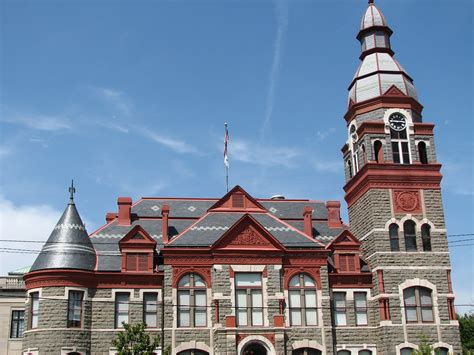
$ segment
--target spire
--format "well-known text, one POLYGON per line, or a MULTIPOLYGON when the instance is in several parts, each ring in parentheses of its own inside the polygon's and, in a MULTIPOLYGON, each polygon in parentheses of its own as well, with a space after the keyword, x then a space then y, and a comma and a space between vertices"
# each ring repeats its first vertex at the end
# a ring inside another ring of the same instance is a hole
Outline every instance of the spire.
POLYGON ((94 270, 96 262, 96 256, 95 251, 90 240, 84 224, 76 208, 73 197, 74 197, 75 189, 72 181, 69 191, 70 195, 69 202, 66 208, 35 261, 30 271, 34 271, 48 269, 71 269, 94 270))
POLYGON ((355 104, 378 97, 384 96, 388 91, 395 92, 399 95, 404 96, 418 100, 412 78, 408 74, 396 60, 390 44, 390 38, 393 32, 390 28, 383 14, 375 5, 373 0, 369 0, 367 8, 361 20, 359 32, 357 38, 361 44, 361 54, 360 58, 362 61, 349 87, 349 94, 348 105, 350 109, 355 104))
POLYGON ((71 186, 69 187, 69 191, 70 195, 69 204, 74 204, 74 194, 76 191, 75 187, 74 186, 74 182, 75 181, 71 180, 71 186))

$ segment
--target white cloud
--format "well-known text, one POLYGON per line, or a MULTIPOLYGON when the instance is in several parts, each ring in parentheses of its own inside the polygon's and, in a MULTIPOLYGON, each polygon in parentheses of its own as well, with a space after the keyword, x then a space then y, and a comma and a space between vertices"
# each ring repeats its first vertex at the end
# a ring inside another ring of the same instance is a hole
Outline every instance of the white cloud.
POLYGON ((68 119, 64 117, 41 115, 14 114, 0 119, 3 122, 24 126, 31 129, 46 131, 56 131, 67 130, 71 129, 71 125, 68 119))
POLYGON ((272 64, 269 79, 269 86, 267 94, 265 112, 264 120, 261 134, 263 138, 266 132, 265 132, 271 120, 273 113, 275 102, 275 96, 280 70, 283 45, 288 25, 288 6, 285 0, 275 0, 275 15, 277 22, 277 33, 275 37, 272 64))
POLYGON ((120 91, 110 88, 91 86, 90 88, 92 91, 100 100, 105 102, 110 105, 116 110, 123 114, 128 115, 131 113, 132 108, 132 104, 128 98, 120 91))
POLYGON ((155 142, 168 148, 178 153, 185 153, 200 154, 197 148, 191 145, 180 139, 169 136, 165 136, 145 128, 141 128, 143 129, 139 129, 139 133, 155 142))
MULTIPOLYGON (((0 239, 10 239, 22 241, 26 241, 47 240, 56 223, 59 219, 61 212, 48 205, 25 205, 19 206, 1 196, 0 197, 0 239)), ((38 254, 30 254, 8 253, 0 252, 0 275, 5 275, 10 271, 23 267, 32 265, 37 255, 38 254)), ((41 249, 42 243, 8 242, 0 242, 0 247, 6 248, 25 249, 41 249)))
POLYGON ((336 173, 342 173, 343 171, 343 165, 342 161, 337 160, 331 161, 327 160, 327 161, 312 159, 312 164, 316 170, 317 171, 321 172, 336 173))
POLYGON ((124 134, 128 134, 130 130, 129 129, 129 128, 119 124, 117 124, 113 122, 107 122, 103 121, 105 122, 94 122, 99 126, 101 126, 124 134))
POLYGON ((289 147, 284 147, 280 146, 276 147, 272 146, 264 146, 246 141, 242 140, 233 140, 229 149, 229 157, 231 165, 233 159, 242 162, 267 167, 276 166, 291 167, 295 166, 296 160, 300 155, 300 152, 296 149, 289 147))

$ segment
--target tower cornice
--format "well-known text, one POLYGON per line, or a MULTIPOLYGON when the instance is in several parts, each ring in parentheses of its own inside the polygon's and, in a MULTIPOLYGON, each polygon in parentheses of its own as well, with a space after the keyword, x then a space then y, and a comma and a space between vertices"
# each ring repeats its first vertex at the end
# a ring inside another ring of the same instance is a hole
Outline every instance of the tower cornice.
POLYGON ((443 176, 440 172, 441 164, 413 164, 409 165, 389 163, 381 163, 367 162, 364 166, 344 187, 345 195, 345 199, 349 207, 353 204, 366 192, 370 189, 416 188, 417 189, 440 189, 440 184, 443 176))

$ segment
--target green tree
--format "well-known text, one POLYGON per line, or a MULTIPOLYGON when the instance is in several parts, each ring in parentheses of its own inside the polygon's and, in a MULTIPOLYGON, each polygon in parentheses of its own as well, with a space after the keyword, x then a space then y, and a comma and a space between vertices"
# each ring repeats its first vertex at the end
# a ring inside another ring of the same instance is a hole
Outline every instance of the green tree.
POLYGON ((432 355, 433 353, 433 347, 429 344, 427 339, 423 336, 419 345, 419 349, 414 351, 413 354, 416 355, 432 355))
POLYGON ((116 337, 112 342, 113 346, 116 348, 119 355, 149 355, 153 354, 154 350, 160 346, 160 336, 158 335, 152 340, 149 335, 145 331, 145 326, 142 322, 134 325, 123 323, 124 330, 119 332, 116 337))
POLYGON ((457 318, 459 322, 460 328, 461 341, 463 349, 464 354, 469 355, 474 353, 474 313, 470 313, 472 314, 458 315, 457 314, 457 318))

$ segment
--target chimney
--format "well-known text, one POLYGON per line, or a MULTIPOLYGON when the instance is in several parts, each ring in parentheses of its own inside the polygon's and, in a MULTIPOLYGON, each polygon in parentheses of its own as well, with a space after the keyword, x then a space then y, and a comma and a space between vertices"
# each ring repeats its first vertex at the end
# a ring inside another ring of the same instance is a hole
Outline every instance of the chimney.
POLYGON ((117 218, 117 213, 113 212, 110 212, 106 214, 106 223, 110 223, 112 221, 117 218))
POLYGON ((312 215, 313 211, 312 207, 308 206, 305 206, 303 211, 304 223, 304 233, 309 236, 312 237, 312 227, 313 229, 312 222, 312 215))
POLYGON ((342 227, 342 225, 340 217, 340 207, 341 205, 339 201, 327 201, 326 203, 326 207, 328 211, 328 226, 331 228, 338 228, 342 227))
POLYGON ((168 232, 169 222, 168 218, 170 209, 169 206, 170 205, 164 204, 162 207, 162 236, 163 244, 166 245, 169 241, 169 237, 168 232))
POLYGON ((131 211, 132 199, 129 197, 119 197, 117 201, 118 207, 118 225, 126 226, 130 226, 131 224, 131 211))

